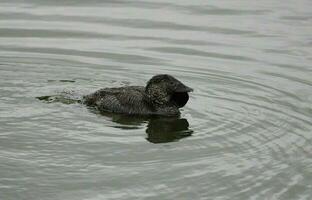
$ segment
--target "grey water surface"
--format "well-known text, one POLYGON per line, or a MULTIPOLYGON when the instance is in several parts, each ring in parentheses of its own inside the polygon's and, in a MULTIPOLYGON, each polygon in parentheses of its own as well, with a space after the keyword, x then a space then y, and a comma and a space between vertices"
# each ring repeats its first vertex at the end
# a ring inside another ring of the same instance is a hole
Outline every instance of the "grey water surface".
POLYGON ((258 1, 230 0, 207 1, 167 0, 119 0, 109 1, 55 0, 0 0, 0 200, 143 200, 188 200, 192 199, 209 200, 280 199, 311 200, 312 194, 312 0, 285 1, 271 0, 258 1), (181 109, 181 118, 136 118, 122 115, 102 114, 75 101, 83 95, 104 87, 115 87, 131 85, 144 85, 153 75, 163 73, 171 74, 194 89, 186 106, 181 109))

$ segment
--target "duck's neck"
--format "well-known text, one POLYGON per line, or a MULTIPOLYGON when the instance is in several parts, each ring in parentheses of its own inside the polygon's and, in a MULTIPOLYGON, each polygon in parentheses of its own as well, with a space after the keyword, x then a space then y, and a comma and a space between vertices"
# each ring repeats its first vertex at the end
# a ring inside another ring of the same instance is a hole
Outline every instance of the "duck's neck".
POLYGON ((151 102, 156 106, 160 106, 168 104, 170 100, 170 96, 160 88, 155 86, 150 85, 149 87, 146 87, 145 91, 146 95, 150 102, 151 102))

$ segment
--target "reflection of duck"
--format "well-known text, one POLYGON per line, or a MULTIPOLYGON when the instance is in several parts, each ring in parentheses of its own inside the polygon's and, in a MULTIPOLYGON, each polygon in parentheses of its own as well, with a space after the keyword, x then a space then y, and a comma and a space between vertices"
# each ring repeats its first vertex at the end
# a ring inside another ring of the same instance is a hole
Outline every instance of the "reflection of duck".
POLYGON ((152 143, 162 143, 176 141, 182 138, 187 137, 192 135, 193 131, 189 129, 189 124, 187 120, 183 118, 181 119, 174 118, 170 119, 164 119, 158 118, 160 119, 151 119, 148 124, 147 127, 146 132, 148 135, 147 140, 152 143))
POLYGON ((94 106, 103 112, 121 113, 135 115, 157 115, 176 116, 180 114, 179 109, 185 105, 189 99, 188 92, 192 92, 192 89, 186 86, 172 76, 163 74, 164 75, 157 75, 148 81, 146 87, 137 86, 133 86, 114 88, 107 88, 101 89, 89 95, 84 96, 84 103, 90 106, 94 106))
POLYGON ((189 124, 187 120, 183 118, 173 117, 168 117, 162 118, 155 116, 149 116, 151 117, 145 116, 135 117, 121 114, 105 113, 100 113, 105 116, 110 118, 112 121, 116 123, 115 128, 126 129, 133 129, 140 128, 142 124, 147 123, 147 127, 146 131, 147 135, 147 140, 152 143, 164 143, 176 141, 185 137, 191 136, 194 130, 189 129, 189 124))

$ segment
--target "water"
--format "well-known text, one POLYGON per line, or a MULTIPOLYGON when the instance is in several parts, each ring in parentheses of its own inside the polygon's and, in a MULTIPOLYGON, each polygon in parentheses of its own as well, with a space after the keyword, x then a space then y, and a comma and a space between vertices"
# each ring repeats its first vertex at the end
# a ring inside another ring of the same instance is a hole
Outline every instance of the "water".
POLYGON ((219 199, 241 200, 246 199, 311 199, 312 193, 312 92, 312 47, 312 3, 308 0, 288 1, 175 1, 171 0, 115 1, 77 1, 1 0, 0 5, 0 199, 10 200, 25 199, 55 200, 138 199, 219 199), (149 78, 160 73, 170 73, 194 89, 189 102, 182 110, 181 119, 142 119, 100 114, 78 103, 61 101, 52 103, 41 101, 35 97, 52 95, 89 93, 103 87, 115 87, 129 85, 144 85, 149 78))

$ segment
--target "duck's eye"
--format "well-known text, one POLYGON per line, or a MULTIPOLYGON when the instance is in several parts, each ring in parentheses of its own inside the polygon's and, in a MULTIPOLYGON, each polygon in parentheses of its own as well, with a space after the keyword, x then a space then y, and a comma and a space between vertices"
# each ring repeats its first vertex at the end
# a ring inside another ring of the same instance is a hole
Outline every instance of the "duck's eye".
POLYGON ((174 85, 174 82, 172 81, 171 80, 170 85, 174 85))

